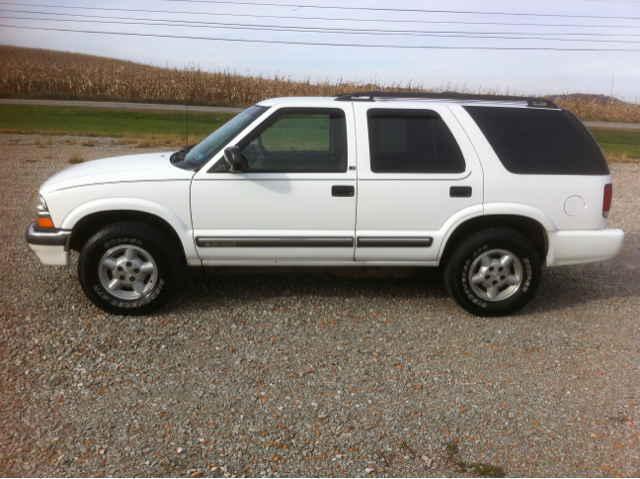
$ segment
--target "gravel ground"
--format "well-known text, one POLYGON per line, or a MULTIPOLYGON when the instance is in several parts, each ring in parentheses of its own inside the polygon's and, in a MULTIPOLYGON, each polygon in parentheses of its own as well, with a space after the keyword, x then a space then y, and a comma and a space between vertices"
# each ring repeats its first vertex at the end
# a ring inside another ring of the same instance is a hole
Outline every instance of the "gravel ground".
POLYGON ((472 317, 449 298, 437 273, 380 277, 338 276, 320 272, 218 273, 196 268, 189 273, 177 298, 157 315, 127 318, 105 314, 92 306, 81 291, 74 268, 43 267, 24 242, 23 231, 34 217, 38 185, 66 165, 74 151, 88 159, 145 151, 112 139, 2 135, 0 282, 0 476, 187 476, 191 477, 290 476, 472 476, 503 473, 508 476, 640 476, 640 329, 640 164, 613 164, 614 203, 609 226, 623 228, 628 235, 621 255, 607 263, 545 269, 537 297, 521 314, 497 319, 472 317))

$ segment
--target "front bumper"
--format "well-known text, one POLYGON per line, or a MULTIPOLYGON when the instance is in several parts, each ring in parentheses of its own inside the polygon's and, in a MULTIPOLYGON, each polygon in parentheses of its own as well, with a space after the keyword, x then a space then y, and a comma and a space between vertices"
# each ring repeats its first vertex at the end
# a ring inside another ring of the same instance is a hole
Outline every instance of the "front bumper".
POLYGON ((548 232, 549 247, 545 263, 548 266, 555 266, 605 261, 617 255, 623 245, 624 233, 621 229, 605 229, 601 230, 548 232))
POLYGON ((72 231, 68 231, 55 229, 51 231, 46 231, 37 228, 35 224, 31 224, 27 229, 25 233, 25 237, 27 242, 31 248, 37 255, 41 262, 46 265, 67 266, 69 263, 69 241, 72 231))

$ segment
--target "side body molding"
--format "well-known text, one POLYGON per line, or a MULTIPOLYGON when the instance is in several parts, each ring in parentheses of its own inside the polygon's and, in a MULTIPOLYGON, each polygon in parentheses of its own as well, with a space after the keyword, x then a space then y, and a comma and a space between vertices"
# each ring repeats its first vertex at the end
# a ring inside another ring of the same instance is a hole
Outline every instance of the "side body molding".
POLYGON ((67 214, 61 225, 61 229, 67 230, 71 230, 77 222, 88 215, 103 212, 107 212, 116 210, 141 212, 150 214, 158 217, 164 220, 172 227, 179 237, 185 252, 188 264, 191 266, 201 266, 201 261, 197 254, 194 243, 193 235, 193 231, 185 221, 173 211, 166 206, 146 199, 128 198, 109 198, 91 201, 80 205, 67 214))

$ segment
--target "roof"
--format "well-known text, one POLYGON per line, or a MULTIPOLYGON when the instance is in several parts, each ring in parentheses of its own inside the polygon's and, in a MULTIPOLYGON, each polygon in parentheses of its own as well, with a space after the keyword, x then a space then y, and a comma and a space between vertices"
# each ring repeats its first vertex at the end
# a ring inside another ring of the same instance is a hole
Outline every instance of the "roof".
POLYGON ((299 103, 303 100, 305 103, 322 105, 327 107, 334 104, 336 97, 278 97, 280 98, 275 98, 264 100, 258 103, 259 106, 272 106, 276 104, 289 103, 299 103))

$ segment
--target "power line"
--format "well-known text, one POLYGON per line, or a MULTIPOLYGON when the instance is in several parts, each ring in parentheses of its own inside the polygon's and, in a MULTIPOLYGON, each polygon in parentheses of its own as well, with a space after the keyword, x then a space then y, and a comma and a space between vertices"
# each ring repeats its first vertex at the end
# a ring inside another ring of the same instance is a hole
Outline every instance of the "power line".
POLYGON ((251 24, 222 24, 218 23, 200 24, 160 21, 137 19, 143 21, 105 21, 70 19, 53 19, 25 17, 13 17, 0 15, 0 18, 11 19, 56 22, 67 22, 101 24, 160 26, 196 28, 217 28, 237 30, 267 31, 282 32, 357 35, 411 36, 443 38, 465 38, 511 40, 536 40, 564 42, 611 43, 634 44, 640 44, 640 41, 628 40, 612 40, 565 38, 548 38, 530 35, 524 36, 513 36, 519 34, 508 34, 511 36, 500 36, 490 33, 444 32, 420 32, 416 33, 404 32, 391 33, 374 31, 356 31, 349 29, 325 29, 270 26, 251 24))
POLYGON ((587 2, 592 2, 611 3, 639 3, 639 0, 582 0, 580 1, 587 2))
POLYGON ((491 15, 510 16, 554 17, 559 18, 583 18, 606 19, 635 20, 640 20, 640 17, 626 17, 610 16, 588 15, 547 14, 523 13, 492 12, 474 11, 441 10, 425 9, 408 9, 369 7, 328 6, 291 4, 263 3, 242 1, 204 0, 162 0, 169 2, 203 3, 212 4, 223 4, 244 5, 261 6, 284 7, 290 7, 296 10, 303 8, 316 9, 326 9, 347 10, 370 11, 399 12, 406 13, 434 13, 457 14, 491 15))
MULTIPOLYGON (((122 17, 95 15, 19 10, 8 10, 0 8, 0 12, 21 13, 55 16, 104 19, 152 22, 167 22, 160 24, 148 24, 153 25, 192 27, 216 26, 223 27, 262 27, 270 29, 290 29, 294 31, 322 33, 348 33, 394 35, 407 35, 416 36, 440 34, 452 34, 477 35, 481 38, 487 35, 525 35, 525 33, 512 31, 474 32, 454 30, 444 31, 406 30, 337 28, 313 27, 293 27, 281 25, 247 24, 216 22, 200 22, 181 20, 174 20, 150 18, 122 17)), ((630 34, 592 33, 545 32, 529 33, 527 37, 534 35, 586 36, 601 37, 622 37, 639 36, 630 34)), ((67 19, 20 17, 3 17, 14 19, 52 21, 72 21, 67 19)), ((114 22, 112 23, 133 24, 129 22, 114 22)), ((94 22, 98 24, 107 22, 94 22)))
POLYGON ((265 18, 301 20, 320 20, 333 21, 391 23, 434 24, 479 25, 522 26, 555 27, 596 28, 605 28, 626 29, 630 28, 637 29, 637 26, 621 25, 568 24, 493 22, 477 22, 441 20, 427 20, 369 19, 347 18, 319 17, 283 16, 279 15, 259 15, 247 14, 217 13, 186 11, 157 10, 135 9, 100 7, 89 7, 35 4, 30 4, 14 2, 3 2, 2 5, 37 7, 65 9, 110 11, 146 13, 165 13, 174 15, 225 16, 251 18, 265 18))
POLYGON ((628 48, 569 48, 547 47, 490 47, 468 46, 450 46, 416 45, 369 44, 312 42, 269 40, 262 40, 231 38, 160 34, 80 30, 55 28, 11 25, 7 24, 0 24, 0 27, 15 28, 33 30, 82 33, 108 35, 133 36, 163 38, 175 38, 197 40, 275 44, 317 46, 343 47, 374 48, 404 49, 455 50, 493 50, 516 51, 562 51, 585 52, 640 52, 640 49, 628 48))

